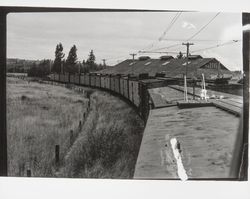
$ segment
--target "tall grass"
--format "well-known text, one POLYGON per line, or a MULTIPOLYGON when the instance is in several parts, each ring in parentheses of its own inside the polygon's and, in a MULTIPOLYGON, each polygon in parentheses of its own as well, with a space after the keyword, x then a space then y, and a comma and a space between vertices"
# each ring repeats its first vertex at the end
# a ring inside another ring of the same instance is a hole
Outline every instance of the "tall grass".
POLYGON ((99 178, 132 178, 139 150, 143 129, 143 122, 128 105, 119 99, 103 92, 95 92, 91 97, 91 109, 87 121, 85 122, 83 131, 79 134, 78 138, 66 156, 60 174, 63 177, 76 177, 99 178))
POLYGON ((8 78, 7 85, 7 116, 8 168, 8 174, 11 176, 26 176, 26 170, 31 168, 32 176, 43 176, 50 177, 55 176, 55 167, 54 163, 55 149, 55 145, 60 145, 60 154, 62 158, 65 155, 69 147, 70 130, 77 127, 80 119, 82 118, 82 114, 85 110, 85 106, 87 102, 83 95, 62 87, 49 85, 45 85, 33 82, 29 83, 26 81, 10 78, 8 78))
POLYGON ((33 82, 29 83, 25 81, 12 78, 8 78, 7 87, 7 115, 9 176, 26 176, 26 169, 31 169, 32 176, 55 177, 111 178, 129 178, 133 177, 134 170, 142 136, 143 128, 143 122, 131 107, 121 100, 104 92, 90 90, 85 87, 85 94, 81 93, 77 93, 72 90, 59 86, 45 85, 33 82), (87 109, 88 99, 86 99, 86 92, 91 93, 91 107, 80 131, 78 129, 79 120, 82 120, 82 115, 87 109), (54 151, 57 144, 60 145, 60 151, 61 163, 59 169, 55 165, 54 151), (70 143, 70 129, 77 133, 74 143, 70 143))

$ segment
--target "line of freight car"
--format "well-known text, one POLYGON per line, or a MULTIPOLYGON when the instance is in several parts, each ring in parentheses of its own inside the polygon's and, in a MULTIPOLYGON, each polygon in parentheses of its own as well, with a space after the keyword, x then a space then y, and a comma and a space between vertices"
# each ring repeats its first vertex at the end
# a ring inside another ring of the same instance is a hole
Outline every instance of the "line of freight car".
POLYGON ((85 86, 100 88, 111 91, 124 97, 130 101, 135 107, 137 107, 139 114, 143 116, 144 120, 146 119, 149 107, 148 106, 148 100, 150 99, 143 99, 141 95, 142 95, 143 92, 147 92, 147 87, 144 83, 134 79, 129 79, 127 76, 109 75, 85 74, 77 75, 67 74, 53 74, 52 77, 53 81, 56 81, 64 83, 70 83, 85 86))

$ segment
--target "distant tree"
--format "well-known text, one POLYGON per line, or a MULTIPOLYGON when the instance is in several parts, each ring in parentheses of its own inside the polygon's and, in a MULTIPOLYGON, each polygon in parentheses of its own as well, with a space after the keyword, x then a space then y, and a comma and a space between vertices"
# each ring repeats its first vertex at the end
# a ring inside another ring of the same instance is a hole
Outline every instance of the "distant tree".
POLYGON ((81 64, 81 68, 80 72, 83 73, 88 73, 89 71, 89 67, 86 63, 84 59, 81 64))
POLYGON ((78 72, 78 68, 76 64, 77 62, 77 49, 75 45, 73 45, 69 52, 68 56, 66 60, 66 67, 65 71, 71 73, 76 73, 78 72))
POLYGON ((183 57, 183 52, 182 54, 181 50, 177 56, 178 59, 182 59, 183 57))
POLYGON ((87 66, 88 64, 89 70, 90 71, 95 71, 97 68, 97 64, 96 66, 95 59, 96 59, 94 54, 93 50, 91 50, 88 58, 86 62, 87 66))
POLYGON ((91 65, 92 64, 96 63, 95 62, 95 58, 96 60, 93 50, 91 50, 88 58, 86 63, 91 65))
POLYGON ((107 68, 107 65, 105 64, 99 64, 97 68, 97 70, 102 70, 107 68))
POLYGON ((60 70, 62 70, 61 68, 62 62, 62 58, 66 55, 63 52, 63 47, 61 43, 57 44, 55 52, 55 58, 54 63, 52 67, 52 72, 60 73, 61 72, 61 73, 64 72, 60 70))
POLYGON ((65 59, 64 58, 61 63, 63 64, 61 64, 62 66, 62 73, 64 74, 65 73, 66 63, 65 59))
POLYGON ((52 61, 48 60, 45 59, 41 61, 40 60, 39 64, 33 63, 31 67, 28 71, 28 76, 37 77, 45 77, 50 74, 50 62, 52 61))

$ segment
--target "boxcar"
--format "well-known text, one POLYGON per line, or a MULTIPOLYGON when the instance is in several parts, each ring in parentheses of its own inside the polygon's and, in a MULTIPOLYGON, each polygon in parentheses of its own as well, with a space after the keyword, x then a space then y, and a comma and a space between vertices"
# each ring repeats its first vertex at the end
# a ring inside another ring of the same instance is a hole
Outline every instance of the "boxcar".
POLYGON ((70 78, 70 83, 74 83, 74 75, 72 74, 68 75, 70 76, 69 80, 70 78))
POLYGON ((106 83, 107 85, 107 75, 105 75, 104 78, 104 86, 105 90, 107 87, 106 83))
POLYGON ((110 90, 110 75, 106 75, 105 80, 105 88, 109 90, 110 90))
POLYGON ((86 73, 84 76, 85 76, 84 80, 85 78, 85 85, 88 86, 90 85, 90 81, 89 74, 86 73))
POLYGON ((103 75, 101 75, 100 79, 101 77, 101 88, 105 88, 105 76, 103 75))
POLYGON ((133 101, 136 106, 139 107, 140 102, 139 87, 139 82, 138 81, 134 81, 133 84, 133 100, 135 101, 133 101))
POLYGON ((63 79, 63 74, 59 74, 59 82, 64 82, 62 81, 63 79))
POLYGON ((116 75, 118 76, 115 76, 115 89, 114 89, 116 93, 120 93, 120 76, 116 75))
POLYGON ((54 79, 55 81, 59 81, 59 74, 54 74, 54 79))
POLYGON ((95 74, 90 74, 90 84, 91 86, 95 86, 95 74))
POLYGON ((60 74, 60 81, 66 83, 68 83, 69 82, 68 75, 69 74, 60 74))
POLYGON ((55 74, 54 73, 47 76, 47 78, 48 76, 51 81, 55 81, 55 74))
POLYGON ((110 78, 110 89, 111 91, 115 91, 115 76, 111 75, 110 78))
POLYGON ((96 78, 95 86, 99 88, 101 85, 101 78, 100 80, 101 76, 98 74, 97 73, 96 78))
POLYGON ((132 103, 133 101, 133 85, 134 81, 130 80, 129 81, 129 99, 132 103))
POLYGON ((125 98, 129 99, 129 96, 128 87, 129 89, 128 84, 128 78, 124 78, 123 81, 123 93, 125 98))
POLYGON ((80 78, 79 80, 80 76, 79 74, 75 74, 74 77, 74 82, 75 84, 79 84, 80 82, 80 78))
POLYGON ((80 85, 85 85, 84 82, 84 74, 81 74, 80 79, 80 85))
POLYGON ((119 83, 120 89, 120 93, 123 97, 124 95, 124 86, 123 82, 124 84, 123 77, 120 77, 119 82, 120 80, 120 85, 119 83))

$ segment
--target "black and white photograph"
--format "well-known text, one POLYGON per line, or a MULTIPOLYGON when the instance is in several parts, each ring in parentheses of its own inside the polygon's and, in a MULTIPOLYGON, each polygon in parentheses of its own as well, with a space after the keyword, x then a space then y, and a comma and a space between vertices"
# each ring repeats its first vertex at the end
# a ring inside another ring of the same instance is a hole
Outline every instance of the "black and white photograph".
POLYGON ((0 2, 0 197, 5 199, 22 198, 103 198, 228 198, 249 198, 249 154, 248 150, 249 134, 249 80, 250 16, 247 1, 184 1, 180 0, 172 1, 165 0, 147 1, 138 0, 116 1, 111 0, 33 1, 34 2, 10 0, 0 2))
POLYGON ((246 180, 247 132, 243 132, 243 91, 245 76, 243 69, 242 38, 243 30, 249 31, 249 25, 242 26, 242 13, 165 11, 160 12, 126 11, 86 11, 84 12, 33 12, 11 13, 7 14, 6 43, 7 56, 6 63, 6 105, 7 137, 7 168, 8 176, 25 177, 141 179, 192 180, 212 179, 217 180, 246 180))

